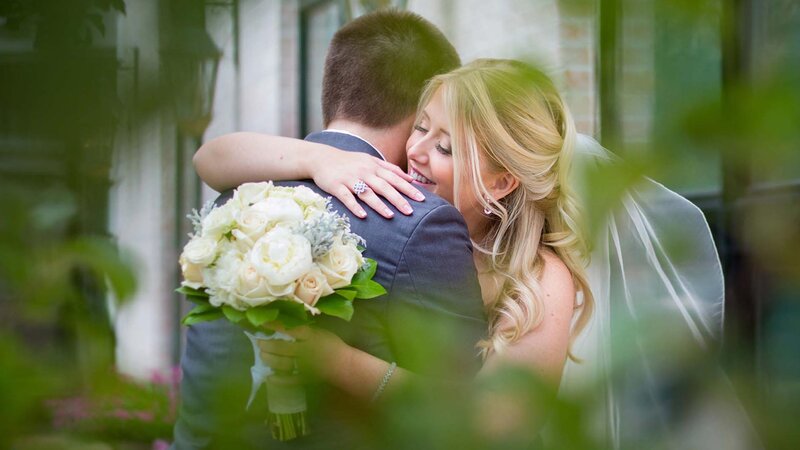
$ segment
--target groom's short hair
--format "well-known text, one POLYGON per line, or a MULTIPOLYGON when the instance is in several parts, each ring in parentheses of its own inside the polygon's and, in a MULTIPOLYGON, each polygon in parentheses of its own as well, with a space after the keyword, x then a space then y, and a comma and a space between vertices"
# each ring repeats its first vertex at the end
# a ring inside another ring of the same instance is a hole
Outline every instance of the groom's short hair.
POLYGON ((361 16, 343 26, 334 36, 329 47, 325 63, 322 92, 323 117, 325 126, 335 119, 346 119, 374 128, 385 128, 396 124, 415 112, 424 84, 433 76, 450 71, 460 66, 460 59, 454 47, 434 25, 417 14, 396 10, 384 10, 361 16))

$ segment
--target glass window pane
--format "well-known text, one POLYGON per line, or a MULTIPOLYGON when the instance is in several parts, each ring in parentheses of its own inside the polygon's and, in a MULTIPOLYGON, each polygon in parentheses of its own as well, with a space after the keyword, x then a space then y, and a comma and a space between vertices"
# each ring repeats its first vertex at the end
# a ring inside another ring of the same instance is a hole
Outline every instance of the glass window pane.
POLYGON ((756 3, 753 28, 752 59, 753 82, 760 86, 768 85, 770 95, 764 95, 759 98, 764 112, 770 114, 766 126, 770 127, 769 132, 778 142, 763 151, 752 154, 752 181, 756 184, 780 184, 790 181, 800 181, 800 152, 792 142, 798 142, 797 105, 798 90, 800 89, 800 4, 795 0, 766 0, 756 3))
POLYGON ((633 151, 640 149, 663 152, 661 172, 653 175, 673 189, 685 194, 720 191, 721 185, 721 165, 719 155, 709 150, 693 146, 685 136, 682 129, 687 113, 698 105, 721 98, 722 74, 720 28, 721 0, 702 0, 698 2, 675 2, 667 0, 622 0, 619 52, 620 62, 618 75, 621 132, 626 149, 633 151))

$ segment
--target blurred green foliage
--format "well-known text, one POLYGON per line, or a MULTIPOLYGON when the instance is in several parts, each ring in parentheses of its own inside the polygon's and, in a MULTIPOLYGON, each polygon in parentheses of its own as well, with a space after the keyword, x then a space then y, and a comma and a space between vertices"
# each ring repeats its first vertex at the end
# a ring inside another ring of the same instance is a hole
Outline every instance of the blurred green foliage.
MULTIPOLYGON (((41 168, 32 174, 3 170, 0 189, 0 448, 10 448, 20 437, 54 432, 53 415, 43 400, 85 395, 96 405, 115 397, 139 400, 132 409, 165 408, 164 396, 145 387, 133 387, 112 376, 113 335, 109 324, 107 296, 124 302, 136 289, 134 264, 107 234, 103 207, 106 197, 114 126, 123 106, 106 74, 118 70, 115 64, 96 65, 91 43, 105 32, 104 13, 126 11, 122 0, 13 0, 0 3, 0 14, 8 29, 34 28, 35 48, 24 71, 3 73, 7 84, 26 88, 1 91, 7 121, 2 135, 52 143, 39 159, 35 144, 18 151, 3 140, 3 159, 29 158, 41 168), (55 158, 55 169, 45 164, 55 158)), ((670 47, 677 57, 660 59, 655 76, 668 84, 656 103, 669 106, 652 112, 659 121, 648 141, 635 151, 620 149, 626 159, 589 179, 589 225, 598 225, 623 192, 645 173, 676 187, 689 177, 714 179, 712 193, 722 206, 712 223, 722 254, 735 263, 747 262, 745 269, 729 273, 729 295, 757 298, 758 332, 738 340, 741 303, 729 303, 731 338, 722 348, 729 378, 767 448, 792 448, 800 439, 800 431, 792 422, 800 413, 800 370, 797 366, 800 322, 800 211, 797 188, 800 171, 800 56, 797 46, 798 12, 790 1, 762 1, 777 18, 763 42, 735 27, 732 44, 723 32, 715 49, 721 61, 742 40, 752 40, 752 53, 736 70, 716 68, 721 79, 689 85, 698 68, 680 54, 682 40, 676 38, 670 47)), ((597 421, 601 386, 590 386, 570 397, 556 397, 553 387, 524 371, 510 368, 472 386, 410 385, 374 410, 374 426, 365 437, 385 448, 530 448, 544 410, 549 417, 546 433, 553 448, 605 448, 607 440, 597 421), (482 426, 488 422, 485 392, 497 393, 509 411, 494 433, 482 426)), ((740 408, 717 364, 717 357, 671 339, 669 329, 659 329, 659 318, 651 318, 638 327, 656 329, 644 346, 655 357, 651 370, 666 376, 661 385, 673 434, 661 434, 642 425, 640 435, 624 435, 621 448, 667 448, 679 441, 693 448, 715 448, 726 436, 708 442, 698 429, 720 414, 740 408)), ((724 11, 742 2, 682 0, 678 2, 655 1, 671 26, 668 40, 713 15, 724 31, 730 27, 724 11)), ((146 441, 165 436, 166 423, 95 422, 91 426, 66 430, 83 436, 146 441)), ((615 356, 612 383, 631 379, 636 330, 620 326, 614 336, 615 356)), ((157 86, 143 86, 138 94, 144 114, 161 108, 162 93, 157 86)), ((560 0, 567 11, 591 12, 596 5, 587 0, 560 0)), ((444 349, 421 346, 417 353, 434 367, 444 349)), ((222 412, 242 409, 221 392, 219 401, 222 412)))
POLYGON ((111 10, 125 14, 125 5, 124 0, 72 0, 68 1, 52 0, 8 0, 0 4, 0 17, 6 18, 6 26, 10 29, 15 30, 25 26, 32 22, 36 23, 35 46, 40 49, 51 49, 57 51, 62 51, 66 48, 81 47, 90 47, 93 42, 93 37, 106 34, 105 24, 103 15, 111 10))

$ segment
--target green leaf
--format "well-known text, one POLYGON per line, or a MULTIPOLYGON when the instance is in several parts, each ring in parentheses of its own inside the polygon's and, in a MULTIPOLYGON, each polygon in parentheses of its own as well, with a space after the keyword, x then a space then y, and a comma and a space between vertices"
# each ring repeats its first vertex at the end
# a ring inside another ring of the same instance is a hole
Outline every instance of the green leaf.
POLYGON ((373 278, 377 268, 377 262, 374 260, 366 257, 365 261, 368 268, 359 270, 354 276, 352 280, 353 285, 361 284, 365 283, 373 278))
POLYGON ((311 324, 313 322, 311 318, 307 315, 303 317, 297 317, 289 315, 285 315, 281 314, 278 318, 277 321, 287 329, 290 329, 305 325, 311 324))
MULTIPOLYGON (((349 288, 344 288, 335 290, 335 294, 330 294, 333 295, 338 295, 345 298, 349 300, 351 300, 355 299, 357 294, 356 290, 348 287, 349 288)), ((322 297, 325 298, 327 297, 322 297)))
POLYGON ((174 291, 184 295, 187 300, 197 305, 207 305, 209 301, 209 295, 205 291, 196 289, 186 286, 182 286, 174 291))
POLYGON ((187 296, 204 297, 208 298, 208 294, 203 290, 195 289, 188 286, 181 286, 174 291, 187 296))
POLYGON ((271 302, 271 305, 262 306, 254 308, 248 309, 245 314, 249 322, 254 326, 259 327, 268 322, 274 321, 278 317, 280 312, 277 308, 273 307, 271 302))
POLYGON ((341 318, 347 321, 350 321, 354 312, 352 301, 346 298, 336 294, 333 294, 319 300, 315 306, 323 313, 329 315, 341 318))
POLYGON ((204 312, 210 311, 215 309, 217 308, 212 305, 207 303, 207 304, 195 306, 189 313, 190 315, 193 314, 206 313, 204 312))
POLYGON ((203 312, 193 313, 198 308, 205 308, 202 306, 198 306, 191 312, 187 316, 182 319, 182 324, 187 326, 191 326, 195 324, 203 322, 216 320, 224 317, 223 312, 218 308, 211 307, 214 308, 203 312))
POLYGON ((310 315, 302 304, 294 301, 279 300, 269 304, 277 309, 281 312, 277 319, 283 326, 289 329, 299 326, 309 324, 312 322, 310 315))
POLYGON ((245 318, 245 313, 234 308, 228 305, 223 305, 222 310, 226 318, 230 321, 234 323, 238 323, 245 318))
POLYGON ((355 298, 364 299, 369 299, 377 297, 383 295, 387 293, 386 289, 378 283, 370 280, 364 284, 356 285, 352 286, 355 287, 357 293, 355 298))
POLYGON ((209 298, 207 297, 193 296, 185 296, 186 299, 190 302, 195 304, 196 305, 208 305, 209 303, 209 298))

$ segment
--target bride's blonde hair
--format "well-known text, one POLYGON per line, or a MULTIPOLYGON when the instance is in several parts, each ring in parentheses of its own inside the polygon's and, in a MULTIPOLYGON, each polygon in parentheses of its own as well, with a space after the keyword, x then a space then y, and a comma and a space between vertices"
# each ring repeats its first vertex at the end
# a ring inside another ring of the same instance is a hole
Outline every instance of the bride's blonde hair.
POLYGON ((502 350, 539 325, 543 319, 544 303, 540 281, 544 266, 543 254, 546 246, 553 250, 570 271, 576 289, 575 312, 571 334, 573 340, 587 324, 594 305, 585 270, 588 252, 579 226, 578 205, 567 181, 576 135, 574 123, 565 103, 548 77, 530 65, 512 60, 480 59, 453 71, 433 78, 424 91, 421 102, 424 107, 440 88, 450 127, 454 164, 454 198, 457 206, 462 183, 469 183, 482 207, 491 211, 490 228, 481 242, 474 242, 475 249, 487 256, 498 287, 497 294, 487 306, 490 328, 489 338, 478 344, 484 357, 502 350), (504 198, 495 201, 481 179, 481 166, 493 173, 510 172, 519 182, 519 186, 504 198), (502 318, 510 321, 514 326, 500 326, 502 318))

